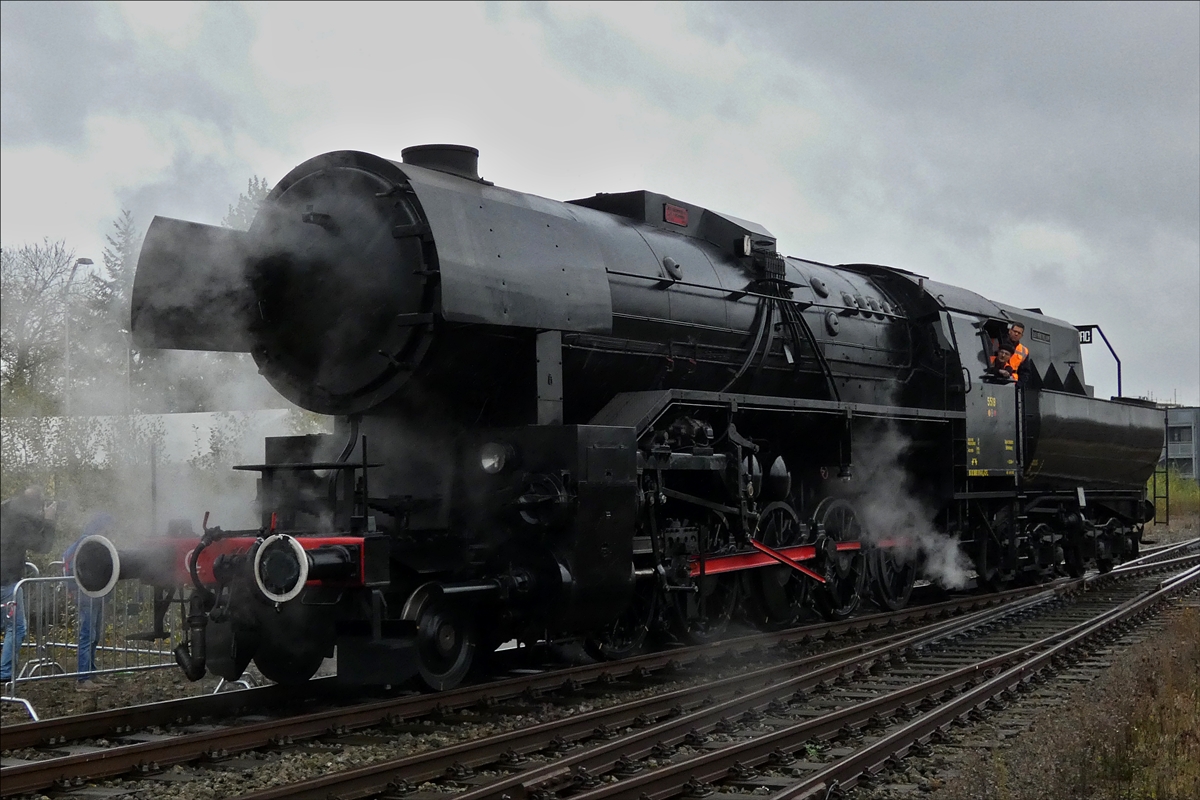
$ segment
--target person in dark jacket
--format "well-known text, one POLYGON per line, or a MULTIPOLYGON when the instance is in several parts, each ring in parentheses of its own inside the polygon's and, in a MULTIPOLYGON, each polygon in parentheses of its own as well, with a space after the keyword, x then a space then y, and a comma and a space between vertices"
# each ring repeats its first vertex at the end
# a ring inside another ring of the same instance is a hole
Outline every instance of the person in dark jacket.
POLYGON ((16 584, 23 578, 27 551, 42 553, 49 551, 54 535, 55 503, 45 504, 42 488, 34 486, 26 489, 22 494, 0 503, 0 602, 3 608, 4 626, 4 639, 0 664, 0 682, 12 680, 15 659, 26 631, 26 621, 21 599, 15 596, 16 584))

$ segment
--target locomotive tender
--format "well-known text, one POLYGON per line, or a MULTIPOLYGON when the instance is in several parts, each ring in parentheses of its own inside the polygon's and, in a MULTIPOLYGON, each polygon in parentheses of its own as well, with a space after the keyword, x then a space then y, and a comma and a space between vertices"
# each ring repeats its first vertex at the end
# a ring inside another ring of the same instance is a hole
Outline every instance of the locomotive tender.
POLYGON ((900 438, 903 486, 972 563, 982 586, 1106 568, 1137 551, 1144 523, 1154 515, 1143 488, 1162 448, 1163 413, 1126 399, 1096 400, 1084 379, 1077 328, 1034 310, 1012 308, 899 269, 866 264, 829 265, 783 256, 764 227, 645 190, 559 202, 501 188, 479 177, 473 147, 429 145, 404 149, 402 163, 351 150, 320 155, 295 168, 272 190, 247 233, 156 216, 146 236, 135 279, 131 328, 138 346, 250 352, 267 380, 293 403, 336 418, 334 434, 268 438, 260 479, 261 528, 242 532, 206 526, 201 537, 170 537, 139 553, 121 553, 99 538, 80 550, 80 586, 99 594, 121 576, 193 585, 180 664, 193 680, 209 671, 232 681, 253 661, 271 680, 301 683, 337 648, 340 680, 393 685, 417 676, 435 690, 459 684, 477 659, 507 640, 582 639, 596 658, 620 658, 665 635, 692 642, 719 635, 734 618, 765 627, 790 625, 810 608, 833 619, 851 614, 864 596, 889 609, 904 605, 921 568, 920 531, 865 525, 857 507, 873 488, 855 484, 881 435, 900 438), (1030 355, 1018 384, 993 382, 985 375, 993 346, 1013 321, 1025 324, 1030 355))

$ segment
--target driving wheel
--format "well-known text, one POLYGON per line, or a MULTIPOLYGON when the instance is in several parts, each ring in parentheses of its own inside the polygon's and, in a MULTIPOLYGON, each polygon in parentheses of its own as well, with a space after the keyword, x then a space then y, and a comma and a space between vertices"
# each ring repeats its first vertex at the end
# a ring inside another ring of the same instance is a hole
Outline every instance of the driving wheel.
POLYGON ((656 580, 643 580, 636 583, 630 603, 615 621, 603 630, 585 639, 584 646, 586 652, 598 661, 617 660, 640 654, 644 650, 648 636, 656 622, 660 606, 659 593, 656 580))
POLYGON ((865 555, 862 550, 837 550, 838 542, 862 542, 862 529, 852 504, 843 499, 825 498, 817 507, 813 516, 814 528, 820 533, 819 546, 825 553, 825 583, 813 589, 813 599, 817 609, 827 620, 840 620, 849 617, 858 607, 865 587, 866 571, 865 555))
MULTIPOLYGON (((749 570, 744 575, 747 603, 747 612, 751 622, 760 628, 774 629, 790 626, 798 620, 807 604, 812 580, 786 565, 772 565, 749 570)), ((768 546, 777 549, 803 544, 805 531, 794 508, 786 502, 773 502, 763 509, 754 538, 768 546)))
MULTIPOLYGON (((740 601, 740 583, 734 574, 699 575, 692 580, 693 592, 671 592, 669 596, 673 609, 672 632, 681 640, 691 644, 703 644, 719 638, 726 633, 740 601)), ((723 516, 714 512, 709 518, 702 545, 704 552, 711 552, 728 541, 728 525, 723 516)))
POLYGON ((907 606, 916 579, 917 567, 908 549, 897 546, 871 546, 866 555, 869 572, 871 592, 874 600, 882 609, 897 611, 907 606))
POLYGON ((416 624, 416 646, 419 674, 425 685, 437 692, 457 687, 467 675, 473 663, 477 647, 477 635, 471 620, 460 608, 446 600, 438 587, 432 584, 425 584, 414 592, 404 607, 403 617, 416 624))

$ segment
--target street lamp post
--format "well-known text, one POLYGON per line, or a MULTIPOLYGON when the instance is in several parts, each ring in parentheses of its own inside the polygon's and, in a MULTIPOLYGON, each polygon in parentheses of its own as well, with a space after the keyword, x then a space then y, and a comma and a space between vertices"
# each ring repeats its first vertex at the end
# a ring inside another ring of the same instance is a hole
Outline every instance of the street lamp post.
POLYGON ((89 258, 79 258, 73 264, 68 279, 63 288, 64 326, 64 354, 65 370, 63 399, 64 397, 64 416, 70 416, 71 377, 70 354, 70 311, 69 290, 78 269, 81 265, 93 265, 93 260, 89 258))

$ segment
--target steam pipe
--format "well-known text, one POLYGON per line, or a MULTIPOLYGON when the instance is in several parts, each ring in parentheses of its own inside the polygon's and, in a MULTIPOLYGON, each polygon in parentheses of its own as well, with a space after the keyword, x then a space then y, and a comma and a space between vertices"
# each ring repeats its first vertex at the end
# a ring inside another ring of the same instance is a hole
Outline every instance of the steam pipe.
MULTIPOLYGON (((204 585, 199 576, 198 571, 199 557, 202 551, 216 539, 215 532, 220 529, 209 529, 206 526, 205 531, 196 547, 186 559, 189 573, 197 595, 203 598, 206 605, 215 603, 215 594, 204 585)), ((205 519, 206 523, 208 516, 206 513, 205 519)))
POLYGON ((174 652, 176 661, 188 679, 194 682, 203 678, 206 673, 206 628, 208 621, 204 597, 198 593, 192 595, 189 602, 189 614, 187 618, 188 638, 177 647, 174 652))

